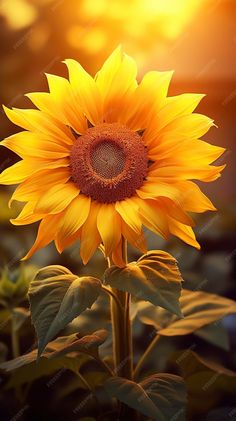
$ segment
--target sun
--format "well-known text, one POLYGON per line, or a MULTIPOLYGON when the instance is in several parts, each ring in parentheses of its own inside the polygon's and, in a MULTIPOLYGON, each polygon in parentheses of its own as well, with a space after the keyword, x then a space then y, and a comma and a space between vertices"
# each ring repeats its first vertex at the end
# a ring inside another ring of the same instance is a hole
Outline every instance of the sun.
POLYGON ((54 241, 59 252, 79 240, 82 260, 86 264, 101 243, 106 253, 119 267, 124 264, 122 256, 122 239, 126 240, 142 252, 146 251, 144 228, 146 227, 166 239, 173 234, 192 246, 200 248, 192 229, 194 222, 189 213, 216 209, 193 180, 209 182, 218 178, 224 166, 211 165, 225 150, 220 147, 211 145, 200 139, 214 124, 211 118, 193 112, 204 96, 200 94, 184 94, 172 97, 166 96, 173 72, 148 72, 138 85, 136 63, 118 47, 110 56, 93 79, 75 60, 65 60, 69 73, 69 79, 47 74, 49 92, 32 93, 27 95, 38 109, 4 109, 10 120, 24 130, 5 139, 1 144, 19 155, 22 159, 0 175, 0 183, 5 184, 19 184, 10 201, 16 200, 25 203, 21 213, 11 222, 16 225, 24 225, 40 221, 36 241, 25 257, 29 258, 35 251, 54 241))

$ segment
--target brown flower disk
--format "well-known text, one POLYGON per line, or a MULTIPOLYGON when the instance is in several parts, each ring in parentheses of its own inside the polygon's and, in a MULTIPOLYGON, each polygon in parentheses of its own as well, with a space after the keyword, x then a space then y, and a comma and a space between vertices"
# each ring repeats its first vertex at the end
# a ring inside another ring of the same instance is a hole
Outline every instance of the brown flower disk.
POLYGON ((71 150, 70 161, 72 179, 78 187, 82 193, 102 203, 110 203, 123 200, 134 195, 136 189, 140 188, 146 176, 148 167, 148 159, 146 149, 139 134, 117 123, 111 124, 101 124, 95 127, 89 128, 84 134, 77 138, 71 150))

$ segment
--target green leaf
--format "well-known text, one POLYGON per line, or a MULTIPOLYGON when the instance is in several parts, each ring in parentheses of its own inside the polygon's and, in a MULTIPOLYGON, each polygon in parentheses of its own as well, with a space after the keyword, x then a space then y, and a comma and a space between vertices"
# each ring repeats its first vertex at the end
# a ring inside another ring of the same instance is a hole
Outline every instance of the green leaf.
POLYGON ((161 330, 164 327, 168 326, 172 321, 176 319, 176 318, 173 314, 166 310, 162 308, 154 306, 154 305, 148 302, 141 301, 137 303, 136 304, 138 309, 137 314, 137 315, 141 322, 147 325, 149 325, 154 326, 157 331, 161 330))
POLYGON ((138 383, 120 377, 110 378, 105 383, 105 388, 110 397, 114 397, 122 402, 154 420, 161 421, 169 421, 173 417, 176 421, 185 420, 186 391, 184 382, 182 378, 178 376, 166 373, 153 375, 138 383))
POLYGON ((120 290, 129 292, 132 295, 142 300, 148 301, 156 306, 160 306, 181 317, 181 313, 179 303, 179 299, 181 291, 181 283, 182 279, 178 269, 176 260, 168 253, 161 251, 151 251, 141 257, 137 262, 129 263, 123 268, 113 266, 105 272, 105 283, 120 290))
POLYGON ((81 338, 77 339, 71 343, 67 344, 51 354, 51 358, 59 357, 60 356, 65 355, 72 352, 80 352, 88 354, 93 356, 97 356, 98 354, 98 347, 105 342, 106 338, 107 340, 108 332, 105 330, 99 330, 93 333, 94 334, 84 336, 81 338))
POLYGON ((29 292, 30 306, 32 319, 38 338, 38 356, 40 356, 48 342, 70 322, 93 304, 96 300, 101 290, 101 284, 100 280, 89 276, 79 277, 73 274, 66 268, 54 266, 50 266, 40 270, 36 276, 35 280, 31 282, 29 292), (53 275, 51 277, 47 275, 53 275))
POLYGON ((63 266, 59 265, 50 265, 41 269, 37 272, 37 279, 40 280, 44 280, 47 278, 49 278, 60 275, 67 275, 65 274, 71 275, 72 273, 69 269, 63 266))
MULTIPOLYGON (((34 361, 36 361, 37 354, 37 350, 35 349, 27 353, 16 358, 5 362, 1 364, 0 365, 0 369, 7 371, 12 371, 17 369, 34 361)), ((66 346, 66 344, 69 344, 75 341, 77 338, 76 334, 71 334, 73 335, 60 337, 53 341, 48 344, 46 348, 41 357, 41 359, 45 358, 49 359, 51 353, 58 351, 61 347, 62 346, 66 346)))
POLYGON ((166 373, 159 373, 151 376, 147 378, 140 383, 148 395, 152 400, 156 406, 161 412, 164 416, 167 421, 172 419, 176 421, 185 421, 186 417, 185 416, 185 409, 187 402, 187 393, 184 381, 181 377, 172 374, 166 373))
POLYGON ((235 397, 236 385, 236 372, 227 369, 221 365, 208 360, 201 357, 189 349, 181 352, 176 352, 174 355, 174 360, 180 368, 186 382, 191 410, 195 415, 199 413, 206 414, 210 408, 215 408, 217 402, 222 401, 227 397, 227 399, 235 397))
MULTIPOLYGON (((84 382, 80 379, 82 378, 78 376, 73 376, 67 383, 63 384, 63 388, 61 388, 57 392, 57 399, 61 402, 62 399, 68 400, 69 399, 71 394, 75 394, 75 392, 80 394, 81 392, 77 389, 82 389, 86 390, 88 389, 84 382)), ((99 387, 101 391, 100 385, 102 387, 105 381, 110 377, 107 372, 103 371, 96 371, 92 370, 92 371, 83 372, 83 377, 89 385, 90 386, 92 390, 94 390, 99 387)))
POLYGON ((229 314, 236 313, 236 303, 234 301, 217 295, 199 291, 193 291, 183 290, 180 300, 181 308, 184 315, 184 318, 180 320, 173 320, 171 324, 158 332, 161 335, 169 336, 180 335, 185 335, 191 333, 204 326, 221 319, 229 314))
MULTIPOLYGON (((180 305, 184 318, 179 319, 174 315, 164 309, 158 308, 149 303, 145 303, 143 302, 137 303, 138 311, 138 316, 143 323, 154 326, 160 335, 167 336, 173 336, 186 335, 194 332, 198 333, 207 339, 207 335, 198 330, 211 324, 218 321, 229 314, 236 313, 236 302, 232 300, 213 294, 200 291, 191 291, 183 289, 180 299, 180 305)), ((217 344, 217 338, 213 336, 214 327, 209 327, 208 336, 210 342, 217 344), (210 328, 212 333, 210 340, 209 335, 210 328)), ((225 337, 225 345, 227 348, 227 340, 225 337)))
POLYGON ((159 410, 152 401, 147 394, 141 385, 132 381, 119 377, 112 377, 105 382, 104 386, 106 391, 110 397, 114 397, 116 398, 130 407, 138 411, 154 420, 161 421, 166 421, 159 410))
POLYGON ((48 344, 40 359, 36 363, 37 357, 37 350, 33 350, 30 352, 14 359, 0 364, 0 369, 10 373, 12 372, 12 375, 4 388, 8 389, 22 384, 31 382, 37 379, 51 374, 60 369, 68 369, 77 374, 78 369, 82 366, 84 362, 88 360, 89 356, 75 353, 51 360, 51 354, 58 351, 62 348, 77 340, 77 335, 74 334, 58 338, 48 344))
POLYGON ((229 335, 225 327, 219 322, 217 323, 213 323, 209 325, 207 325, 198 330, 194 332, 196 336, 197 336, 214 345, 225 350, 225 351, 229 351, 230 349, 230 342, 229 335))

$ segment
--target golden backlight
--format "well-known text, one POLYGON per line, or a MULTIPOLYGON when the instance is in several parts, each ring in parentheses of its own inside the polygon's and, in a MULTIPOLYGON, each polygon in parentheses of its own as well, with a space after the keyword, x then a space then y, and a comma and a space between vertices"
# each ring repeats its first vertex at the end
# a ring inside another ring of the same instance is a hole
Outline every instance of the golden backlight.
POLYGON ((100 53, 107 54, 117 44, 122 43, 129 51, 133 52, 140 65, 145 61, 146 54, 153 48, 160 47, 165 43, 172 42, 176 39, 190 22, 196 12, 203 4, 203 0, 132 0, 128 2, 124 0, 73 0, 67 1, 55 0, 32 1, 20 0, 3 0, 0 6, 0 14, 4 16, 7 25, 13 30, 25 30, 27 35, 25 41, 31 50, 39 50, 45 46, 50 36, 51 26, 49 21, 53 19, 53 24, 60 28, 60 38, 56 41, 67 44, 68 57, 73 49, 88 56, 88 62, 90 56, 94 56, 100 53), (47 8, 47 16, 41 21, 47 8))

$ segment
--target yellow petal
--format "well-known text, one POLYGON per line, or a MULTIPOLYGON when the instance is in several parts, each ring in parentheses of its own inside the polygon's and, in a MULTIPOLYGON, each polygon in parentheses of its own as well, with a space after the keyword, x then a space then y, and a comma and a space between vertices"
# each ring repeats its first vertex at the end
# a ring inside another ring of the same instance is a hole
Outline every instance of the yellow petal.
POLYGON ((76 99, 70 84, 65 78, 49 74, 46 74, 51 95, 55 104, 57 104, 60 111, 64 116, 66 124, 70 125, 78 133, 83 133, 87 128, 87 122, 83 113, 81 109, 76 102, 76 99))
POLYGON ((147 251, 147 247, 145 238, 144 234, 142 230, 140 230, 140 232, 135 231, 128 225, 123 221, 121 222, 122 230, 122 234, 127 241, 134 247, 141 251, 143 253, 145 253, 147 251))
POLYGON ((90 210, 88 217, 84 223, 81 230, 81 238, 80 253, 83 263, 86 264, 90 259, 98 247, 101 242, 101 237, 98 230, 97 225, 97 217, 101 204, 92 200, 90 210))
POLYGON ((54 159, 63 158, 69 155, 70 151, 67 145, 60 144, 56 142, 51 141, 44 137, 39 134, 29 132, 25 131, 26 132, 20 132, 7 138, 1 142, 1 145, 6 147, 14 152, 23 158, 28 157, 33 157, 45 159, 54 159))
POLYGON ((191 94, 187 93, 172 97, 167 97, 164 106, 154 115, 147 129, 144 134, 144 141, 146 144, 150 144, 154 141, 158 142, 160 131, 165 127, 167 131, 167 125, 177 119, 177 118, 191 114, 205 95, 201 94, 191 94))
POLYGON ((123 256, 123 247, 122 238, 113 252, 112 255, 112 261, 114 264, 115 265, 119 267, 124 267, 126 263, 125 262, 123 256))
POLYGON ((172 71, 166 72, 161 72, 151 71, 145 75, 133 94, 130 102, 126 108, 126 112, 123 121, 130 129, 135 130, 145 129, 148 125, 151 115, 153 118, 153 112, 157 113, 159 109, 163 106, 166 100, 168 89, 173 73, 172 71))
POLYGON ((50 91, 50 94, 42 92, 32 93, 25 95, 33 102, 36 107, 62 122, 67 125, 71 127, 78 133, 82 133, 86 130, 87 126, 87 122, 81 110, 76 104, 75 98, 71 87, 69 83, 65 78, 53 75, 46 74, 50 91))
POLYGON ((39 226, 38 232, 36 240, 34 244, 27 254, 20 260, 25 260, 30 258, 37 250, 46 246, 52 241, 53 241, 56 235, 60 222, 60 215, 49 215, 44 218, 41 222, 39 226))
POLYGON ((119 214, 116 212, 114 204, 102 204, 100 209, 98 213, 97 222, 97 227, 104 245, 105 249, 105 255, 110 256, 117 246, 121 238, 121 223, 119 214))
POLYGON ((216 209, 214 205, 212 203, 203 193, 200 189, 198 185, 190 181, 184 181, 176 183, 176 188, 178 188, 181 193, 181 196, 179 200, 180 204, 186 211, 199 213, 207 211, 215 211, 216 209))
POLYGON ((58 184, 54 186, 42 195, 38 201, 35 207, 35 211, 39 213, 44 213, 55 214, 60 212, 64 210, 72 201, 75 197, 79 195, 79 190, 73 182, 69 182, 65 184, 58 184))
POLYGON ((182 223, 190 226, 194 226, 195 224, 194 222, 190 216, 186 214, 185 210, 183 210, 181 206, 181 202, 177 202, 164 197, 159 199, 158 198, 158 202, 168 216, 172 217, 178 221, 182 223))
POLYGON ((41 111, 32 109, 19 109, 13 108, 12 110, 4 106, 3 107, 5 112, 8 118, 16 125, 33 132, 38 132, 43 133, 47 135, 54 136, 57 138, 62 139, 68 144, 72 144, 74 140, 71 130, 62 123, 52 117, 41 111))
POLYGON ((62 115, 58 115, 59 110, 58 109, 55 105, 52 100, 52 96, 47 92, 31 92, 33 93, 29 93, 25 94, 26 97, 30 99, 35 106, 40 110, 50 115, 56 116, 55 117, 55 118, 59 118, 62 122, 62 115))
POLYGON ((91 200, 90 198, 84 195, 80 194, 72 200, 68 207, 65 211, 63 215, 62 222, 57 237, 57 243, 60 250, 60 243, 65 239, 74 234, 83 224, 86 220, 88 216, 90 208, 90 204, 91 200))
POLYGON ((23 208, 19 215, 18 214, 17 218, 13 219, 10 220, 13 225, 25 225, 33 223, 45 217, 45 214, 40 214, 34 213, 34 209, 36 202, 34 201, 30 202, 28 202, 23 208))
POLYGON ((168 221, 170 232, 174 235, 178 237, 186 243, 198 249, 200 249, 200 245, 199 244, 196 240, 195 235, 191 227, 185 225, 169 217, 168 221))
POLYGON ((66 59, 65 63, 68 67, 70 83, 76 99, 77 105, 80 109, 82 109, 85 115, 92 124, 96 124, 102 121, 102 105, 101 96, 98 88, 94 80, 82 67, 77 61, 70 59, 66 59))
POLYGON ((156 179, 156 181, 154 182, 147 180, 136 192, 139 197, 143 199, 151 199, 161 197, 166 197, 175 200, 177 200, 179 196, 179 190, 172 184, 164 183, 156 179))
POLYGON ((215 209, 209 200, 202 193, 197 185, 189 181, 181 181, 173 184, 163 183, 157 178, 155 182, 146 182, 137 193, 140 198, 145 199, 157 199, 161 207, 164 207, 170 216, 174 213, 176 219, 188 225, 194 225, 194 223, 190 217, 184 213, 187 211, 194 211, 195 208, 199 210, 197 212, 205 210, 213 210, 215 209))
POLYGON ((137 70, 136 64, 133 59, 122 52, 121 47, 117 47, 105 62, 100 70, 97 74, 95 79, 103 100, 103 105, 104 121, 110 123, 115 121, 119 121, 119 113, 123 111, 123 107, 125 107, 126 97, 131 89, 133 92, 137 84, 136 80, 137 70))
POLYGON ((19 186, 17 188, 13 194, 10 203, 15 200, 26 202, 26 201, 33 200, 37 201, 42 194, 54 186, 58 184, 63 184, 67 182, 70 177, 70 171, 66 166, 65 168, 49 169, 45 169, 37 171, 28 178, 19 186))
POLYGON ((140 234, 141 230, 141 220, 138 213, 138 204, 131 198, 124 199, 126 200, 116 202, 115 207, 116 211, 120 214, 121 218, 137 233, 140 234))
POLYGON ((189 139, 186 135, 186 138, 178 139, 178 142, 176 142, 176 137, 173 133, 167 132, 161 137, 159 137, 158 143, 149 149, 148 155, 151 160, 160 162, 164 161, 166 163, 168 159, 169 165, 191 165, 198 160, 200 164, 209 164, 216 160, 224 153, 225 149, 208 143, 204 141, 197 139, 189 139))
POLYGON ((220 177, 220 173, 225 167, 225 165, 219 166, 206 166, 205 164, 202 168, 198 166, 194 167, 190 167, 178 166, 180 167, 174 166, 155 167, 154 165, 152 170, 151 168, 148 175, 148 180, 153 181, 158 178, 162 178, 162 181, 171 182, 179 180, 188 180, 194 179, 203 181, 208 182, 213 181, 220 177))
MULTIPOLYGON (((77 231, 67 237, 61 237, 60 235, 60 231, 58 231, 58 232, 55 239, 55 245, 59 253, 62 253, 62 251, 76 242, 80 239, 81 229, 78 229, 77 231)), ((65 211, 63 211, 63 213, 62 218, 63 218, 65 211)))
POLYGON ((6 185, 17 184, 22 182, 28 177, 40 169, 44 169, 45 168, 49 169, 64 167, 68 167, 69 163, 66 157, 62 159, 60 159, 53 161, 51 160, 49 161, 37 159, 31 160, 30 159, 26 160, 22 160, 13 165, 5 170, 0 174, 0 183, 6 185))
MULTIPOLYGON (((183 162, 200 160, 198 161, 202 162, 211 163, 218 159, 225 151, 227 149, 217 146, 213 145, 201 140, 192 140, 191 143, 191 148, 187 146, 187 142, 182 144, 182 148, 180 148, 176 154, 178 157, 178 162, 183 162)), ((188 146, 190 145, 188 142, 188 146)))
POLYGON ((3 184, 9 185, 13 184, 17 184, 23 181, 30 175, 32 171, 31 167, 31 163, 22 160, 8 168, 3 171, 0 176, 0 183, 3 184))
POLYGON ((213 120, 206 116, 201 114, 194 113, 192 114, 183 116, 176 119, 170 123, 164 129, 168 131, 173 131, 176 135, 180 137, 185 135, 190 137, 188 139, 197 139, 204 135, 214 124, 213 120))
POLYGON ((143 224, 148 228, 159 235, 160 235, 164 238, 168 238, 168 226, 165 214, 164 213, 159 206, 154 206, 153 200, 148 200, 138 199, 139 207, 139 211, 143 224))

